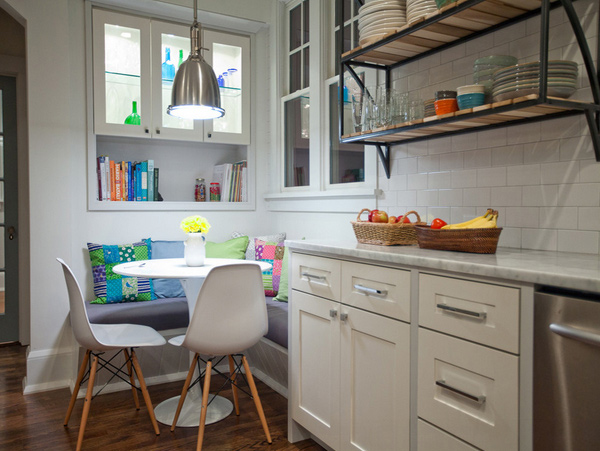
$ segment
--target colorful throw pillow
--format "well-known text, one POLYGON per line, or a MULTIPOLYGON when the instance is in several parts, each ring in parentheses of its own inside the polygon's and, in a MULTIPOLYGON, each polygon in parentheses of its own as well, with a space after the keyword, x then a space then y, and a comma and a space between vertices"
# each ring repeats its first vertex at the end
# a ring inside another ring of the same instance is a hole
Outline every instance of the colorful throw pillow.
POLYGON ((288 266, 289 252, 285 248, 282 263, 282 267, 279 285, 277 294, 273 300, 283 302, 288 302, 288 266))
POLYGON ((217 243, 209 241, 206 242, 206 257, 210 258, 244 259, 246 254, 247 247, 250 239, 246 236, 241 236, 221 243, 217 243))
POLYGON ((150 254, 149 240, 143 240, 135 243, 120 245, 103 245, 92 243, 87 243, 91 262, 94 285, 94 292, 97 298, 91 302, 99 304, 155 300, 155 295, 151 279, 122 276, 114 273, 112 268, 118 264, 131 261, 149 260, 150 254))
MULTIPOLYGON (((250 236, 248 244, 246 251, 246 260, 255 260, 255 241, 256 239, 267 242, 273 242, 280 243, 286 240, 286 233, 284 232, 282 233, 259 236, 250 236)), ((237 238, 243 236, 247 236, 249 235, 239 232, 232 232, 232 238, 237 238)))
POLYGON ((271 264, 272 268, 263 272, 263 283, 265 291, 265 296, 275 297, 278 293, 281 277, 282 269, 282 265, 285 253, 284 242, 272 242, 255 239, 255 259, 253 260, 267 262, 271 264))

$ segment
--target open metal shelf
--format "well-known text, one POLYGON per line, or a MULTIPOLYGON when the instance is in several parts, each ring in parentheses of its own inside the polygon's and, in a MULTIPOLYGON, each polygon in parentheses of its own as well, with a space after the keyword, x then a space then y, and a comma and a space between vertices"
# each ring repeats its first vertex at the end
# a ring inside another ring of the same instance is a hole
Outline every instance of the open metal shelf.
MULTIPOLYGON (((376 145, 388 179, 390 162, 390 146, 449 135, 459 134, 577 114, 584 114, 587 121, 597 161, 600 161, 600 74, 594 64, 582 27, 572 4, 576 0, 459 0, 374 42, 368 42, 342 55, 340 61, 339 84, 343 84, 344 71, 348 72, 364 90, 364 85, 355 72, 354 67, 366 67, 385 71, 386 86, 391 86, 391 71, 399 66, 534 16, 540 15, 540 70, 539 93, 444 115, 380 128, 364 132, 343 135, 343 108, 340 108, 340 119, 339 126, 341 142, 359 142, 376 145), (547 96, 549 15, 551 9, 563 6, 581 50, 594 101, 589 103, 547 96)), ((600 23, 599 19, 598 52, 600 62, 600 23)), ((341 0, 341 15, 345 6, 341 0)))

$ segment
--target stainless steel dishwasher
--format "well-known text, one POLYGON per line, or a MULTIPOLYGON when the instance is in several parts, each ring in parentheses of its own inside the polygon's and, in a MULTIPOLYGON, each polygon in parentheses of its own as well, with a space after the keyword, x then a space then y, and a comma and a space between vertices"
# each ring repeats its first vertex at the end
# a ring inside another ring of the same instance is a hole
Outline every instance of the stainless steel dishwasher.
POLYGON ((534 451, 585 451, 600 450, 600 295, 557 289, 543 289, 535 294, 534 349, 534 451))

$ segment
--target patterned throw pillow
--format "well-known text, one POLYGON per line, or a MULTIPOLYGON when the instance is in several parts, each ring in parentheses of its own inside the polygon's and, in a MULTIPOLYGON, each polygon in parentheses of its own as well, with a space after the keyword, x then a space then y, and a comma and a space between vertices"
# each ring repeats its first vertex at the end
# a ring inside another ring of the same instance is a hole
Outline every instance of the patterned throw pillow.
MULTIPOLYGON (((274 242, 279 243, 285 241, 286 237, 286 232, 281 233, 261 236, 250 236, 249 238, 248 247, 247 245, 245 260, 255 260, 255 240, 257 239, 263 241, 274 242)), ((249 235, 239 232, 232 232, 232 238, 236 238, 249 235)))
POLYGON ((149 239, 136 243, 120 245, 103 245, 92 243, 87 243, 91 261, 93 279, 94 283, 94 291, 96 298, 92 303, 100 304, 154 300, 155 296, 151 279, 122 276, 114 273, 112 268, 118 264, 131 261, 149 260, 150 254, 149 239))
POLYGON ((278 293, 281 277, 282 269, 282 265, 285 253, 284 242, 272 242, 255 239, 255 260, 267 262, 271 264, 272 268, 263 272, 263 283, 265 291, 265 296, 275 297, 278 293))

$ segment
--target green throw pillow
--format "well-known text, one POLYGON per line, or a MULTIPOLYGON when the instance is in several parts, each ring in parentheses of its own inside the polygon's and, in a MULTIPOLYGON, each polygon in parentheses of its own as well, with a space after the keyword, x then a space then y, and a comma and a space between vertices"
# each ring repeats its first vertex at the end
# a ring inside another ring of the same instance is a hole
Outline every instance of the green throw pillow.
POLYGON ((272 300, 283 302, 288 302, 288 262, 289 254, 286 247, 284 251, 284 255, 282 260, 282 264, 281 273, 278 291, 277 296, 272 300))
POLYGON ((151 279, 122 276, 113 272, 112 268, 118 264, 131 261, 149 260, 150 254, 149 239, 136 243, 120 245, 103 245, 92 243, 87 243, 91 262, 95 299, 92 303, 102 304, 139 301, 148 301, 156 299, 151 279))
POLYGON ((222 243, 217 243, 209 241, 206 242, 206 258, 219 258, 240 259, 244 259, 249 240, 248 236, 242 236, 240 237, 231 239, 222 243))

